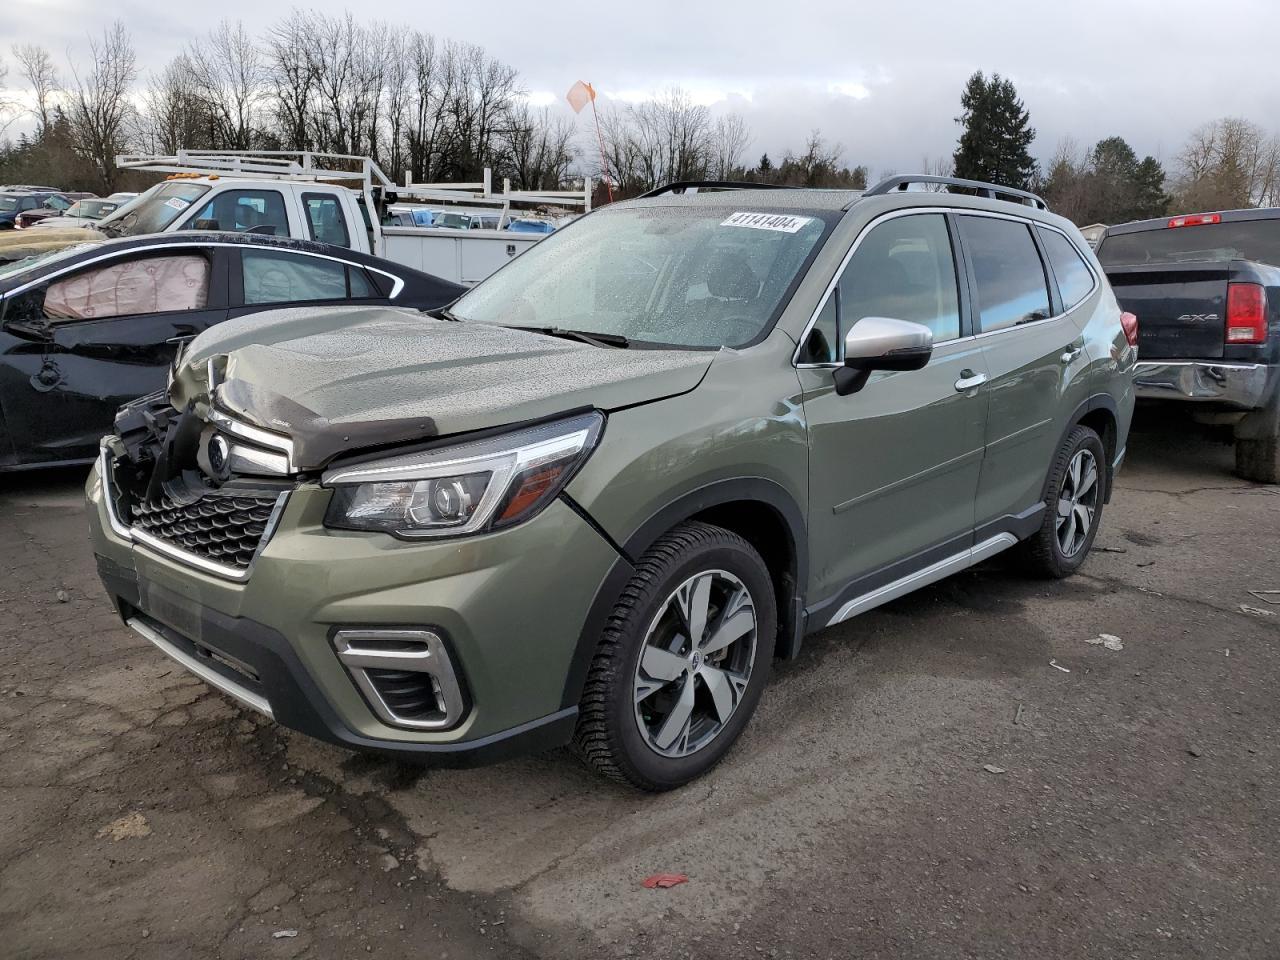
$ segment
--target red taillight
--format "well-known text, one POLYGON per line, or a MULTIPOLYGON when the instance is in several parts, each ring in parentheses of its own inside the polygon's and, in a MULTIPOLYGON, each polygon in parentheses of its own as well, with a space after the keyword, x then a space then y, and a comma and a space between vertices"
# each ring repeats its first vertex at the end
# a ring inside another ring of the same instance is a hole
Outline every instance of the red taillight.
POLYGON ((1266 292, 1261 285, 1250 283, 1230 283, 1228 287, 1226 331, 1226 343, 1256 344, 1265 343, 1267 330, 1266 292))
POLYGON ((1130 312, 1122 312, 1120 319, 1122 328, 1128 344, 1132 347, 1138 347, 1139 322, 1137 316, 1130 312))
POLYGON ((1216 213, 1210 214, 1201 214, 1180 216, 1170 219, 1167 225, 1169 229, 1190 226, 1201 225, 1216 224, 1221 222, 1221 215, 1216 213))

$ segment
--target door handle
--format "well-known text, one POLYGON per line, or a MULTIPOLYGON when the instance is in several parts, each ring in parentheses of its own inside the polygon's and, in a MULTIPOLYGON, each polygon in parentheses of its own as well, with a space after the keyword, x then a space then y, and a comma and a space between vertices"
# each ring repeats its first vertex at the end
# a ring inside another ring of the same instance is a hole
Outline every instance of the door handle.
POLYGON ((1068 365, 1080 356, 1082 349, 1081 347, 1070 348, 1061 355, 1060 360, 1063 365, 1068 365))
POLYGON ((956 391, 963 392, 980 386, 987 381, 987 376, 982 373, 975 373, 969 369, 961 370, 961 375, 954 385, 956 391))

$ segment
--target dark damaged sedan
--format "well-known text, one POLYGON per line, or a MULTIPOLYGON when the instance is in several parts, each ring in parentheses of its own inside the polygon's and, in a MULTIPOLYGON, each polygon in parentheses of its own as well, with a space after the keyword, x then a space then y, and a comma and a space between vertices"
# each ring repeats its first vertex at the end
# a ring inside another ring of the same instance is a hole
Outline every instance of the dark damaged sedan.
POLYGON ((164 388, 168 370, 178 345, 224 319, 275 307, 365 304, 425 310, 453 301, 466 288, 388 261, 326 244, 254 235, 192 232, 83 243, 0 266, 0 470, 90 461, 97 455, 99 438, 110 429, 116 409, 126 402, 164 388))

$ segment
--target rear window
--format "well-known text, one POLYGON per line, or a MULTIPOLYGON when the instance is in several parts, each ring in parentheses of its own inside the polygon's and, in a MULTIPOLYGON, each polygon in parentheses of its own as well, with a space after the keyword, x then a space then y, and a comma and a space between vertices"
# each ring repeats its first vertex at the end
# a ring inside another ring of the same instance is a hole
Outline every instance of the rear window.
POLYGON ((1159 229, 1106 236, 1096 252, 1103 266, 1192 261, 1221 261, 1243 259, 1280 266, 1280 219, 1260 219, 1159 229))

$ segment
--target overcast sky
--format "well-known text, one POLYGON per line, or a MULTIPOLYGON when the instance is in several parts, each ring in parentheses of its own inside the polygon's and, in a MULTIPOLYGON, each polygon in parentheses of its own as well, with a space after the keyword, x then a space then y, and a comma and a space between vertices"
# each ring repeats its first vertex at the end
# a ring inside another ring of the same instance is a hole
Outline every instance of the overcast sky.
MULTIPOLYGON (((566 4, 503 0, 475 3, 386 0, 358 5, 360 13, 481 45, 519 70, 533 101, 564 110, 563 95, 576 79, 588 80, 605 98, 634 99, 678 83, 713 110, 743 113, 754 136, 747 157, 801 147, 811 128, 843 146, 845 163, 866 163, 875 174, 920 169, 922 158, 949 155, 955 146, 960 87, 973 71, 1000 72, 1014 80, 1038 132, 1032 153, 1046 160, 1065 136, 1085 146, 1107 135, 1121 134, 1139 151, 1171 161, 1194 125, 1223 115, 1241 115, 1280 133, 1280 58, 1275 55, 1280 6, 1276 0, 1061 0, 1057 2, 909 2, 700 0, 566 4)), ((195 4, 159 0, 0 0, 0 57, 12 64, 9 47, 14 42, 37 42, 58 55, 87 49, 87 34, 120 17, 134 35, 143 72, 159 67, 216 18, 242 19, 250 29, 260 28, 288 7, 256 0, 195 4)), ((335 13, 356 5, 339 0, 322 0, 299 6, 335 13)))

